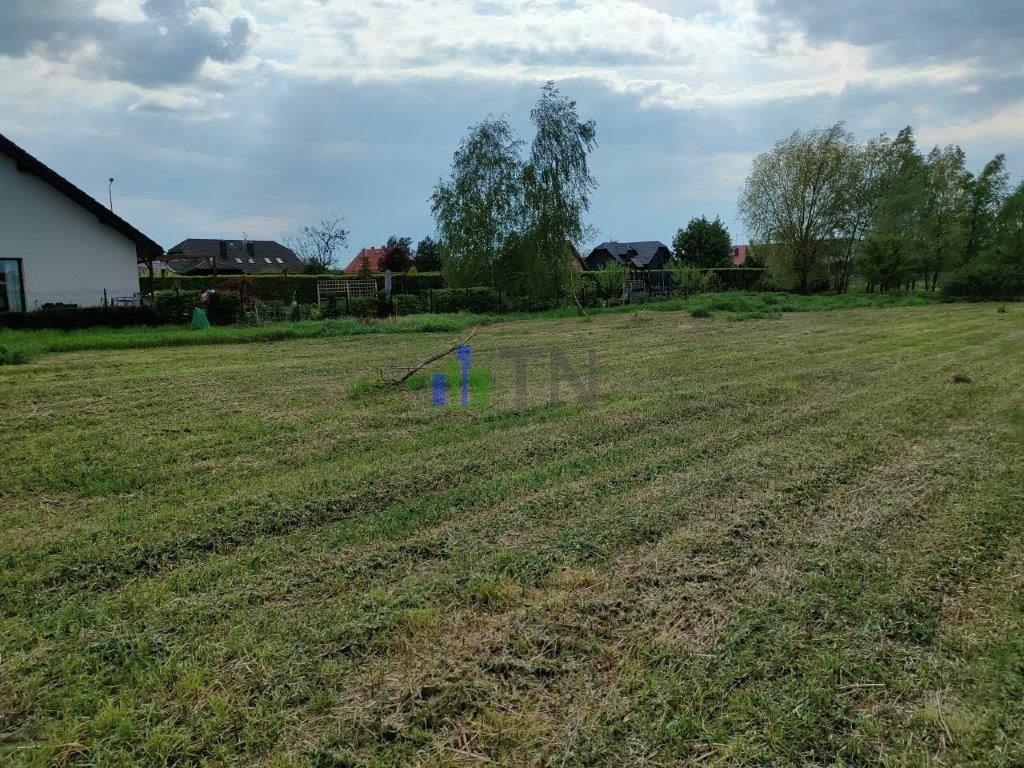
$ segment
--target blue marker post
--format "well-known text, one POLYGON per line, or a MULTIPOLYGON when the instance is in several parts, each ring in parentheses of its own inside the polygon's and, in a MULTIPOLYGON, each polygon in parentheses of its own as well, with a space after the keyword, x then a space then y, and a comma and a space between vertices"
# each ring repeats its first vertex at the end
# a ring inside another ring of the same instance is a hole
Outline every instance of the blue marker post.
POLYGON ((445 407, 447 404, 447 376, 443 373, 434 373, 432 377, 432 406, 445 407))
POLYGON ((470 345, 460 345, 457 349, 457 355, 461 365, 461 403, 463 407, 469 407, 469 387, 470 381, 469 374, 472 358, 472 350, 470 345))

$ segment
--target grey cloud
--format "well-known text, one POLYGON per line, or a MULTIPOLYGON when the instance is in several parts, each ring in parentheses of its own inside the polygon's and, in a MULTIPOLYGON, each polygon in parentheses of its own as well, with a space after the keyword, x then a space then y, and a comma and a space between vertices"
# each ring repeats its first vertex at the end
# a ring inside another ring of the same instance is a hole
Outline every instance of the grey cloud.
POLYGON ((890 0, 848 0, 841 7, 816 0, 762 0, 760 10, 772 27, 780 21, 802 28, 813 41, 839 40, 875 48, 879 59, 888 62, 915 62, 932 58, 945 60, 975 57, 992 62, 1020 62, 1020 44, 1024 39, 1024 14, 1019 0, 987 0, 975 2, 960 0, 907 0, 901 3, 890 0))
POLYGON ((688 63, 695 58, 691 55, 667 54, 662 50, 639 50, 625 45, 618 49, 585 44, 568 47, 556 47, 498 42, 492 43, 462 44, 440 41, 436 38, 425 42, 417 54, 404 60, 406 64, 416 66, 432 65, 451 60, 482 62, 492 65, 519 64, 531 66, 545 66, 570 68, 591 66, 620 67, 651 66, 669 63, 676 65, 688 63))
POLYGON ((232 20, 227 34, 221 34, 192 16, 193 9, 209 4, 208 0, 147 0, 143 6, 146 20, 135 23, 118 23, 96 17, 94 13, 95 3, 90 0, 51 0, 42 4, 36 0, 8 0, 0 11, 0 53, 18 57, 33 49, 54 60, 64 59, 85 41, 92 40, 99 46, 100 53, 84 74, 130 82, 145 86, 187 82, 194 79, 203 63, 208 59, 225 62, 238 60, 248 51, 252 30, 248 18, 240 16, 232 20))
POLYGON ((43 46, 51 55, 58 56, 70 48, 75 46, 86 36, 98 32, 102 26, 93 13, 94 4, 70 1, 40 2, 36 0, 5 0, 0 6, 0 55, 21 56, 35 46, 43 46))

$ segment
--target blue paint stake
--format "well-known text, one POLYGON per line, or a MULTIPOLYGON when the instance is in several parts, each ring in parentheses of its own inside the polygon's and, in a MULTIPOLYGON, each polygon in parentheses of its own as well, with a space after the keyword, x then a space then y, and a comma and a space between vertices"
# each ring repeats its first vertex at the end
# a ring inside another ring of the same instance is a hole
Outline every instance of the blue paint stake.
POLYGON ((470 345, 460 345, 457 350, 457 355, 461 365, 461 403, 463 407, 468 407, 470 402, 469 395, 469 385, 470 381, 469 374, 472 358, 472 350, 470 345))
POLYGON ((447 376, 443 373, 434 373, 432 377, 432 406, 445 407, 447 404, 447 376))

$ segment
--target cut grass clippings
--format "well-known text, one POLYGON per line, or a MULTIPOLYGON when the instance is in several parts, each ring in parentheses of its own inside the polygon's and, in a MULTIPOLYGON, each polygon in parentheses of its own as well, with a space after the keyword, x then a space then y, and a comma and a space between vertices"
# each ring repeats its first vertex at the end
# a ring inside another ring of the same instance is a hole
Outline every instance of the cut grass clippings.
POLYGON ((702 320, 683 312, 597 313, 591 319, 537 318, 487 324, 473 340, 474 366, 493 371, 493 409, 433 408, 426 369, 401 387, 368 386, 367 374, 382 366, 413 366, 445 346, 423 333, 306 338, 265 345, 83 351, 1 371, 0 451, 0 763, 13 766, 218 765, 313 766, 465 765, 1018 765, 1024 752, 1024 518, 1023 314, 981 303, 786 313, 771 322, 725 322, 726 316, 766 310, 739 302, 702 320), (561 404, 551 403, 550 353, 553 349, 582 371, 591 350, 597 358, 597 400, 588 408, 566 380, 561 404), (514 353, 527 357, 527 403, 518 402, 514 353))

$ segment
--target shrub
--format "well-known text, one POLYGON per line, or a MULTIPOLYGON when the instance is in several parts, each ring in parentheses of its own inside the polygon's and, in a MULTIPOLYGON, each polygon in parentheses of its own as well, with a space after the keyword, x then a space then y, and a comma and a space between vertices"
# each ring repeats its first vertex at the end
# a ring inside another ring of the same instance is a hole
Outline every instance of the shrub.
POLYGON ((188 323, 191 319, 193 309, 200 305, 200 291, 157 291, 153 299, 153 307, 161 323, 178 325, 188 323))
POLYGON ((971 299, 1008 300, 1024 298, 1024 265, 993 255, 976 258, 960 268, 947 277, 942 287, 943 297, 949 299, 971 299))
POLYGON ((392 296, 392 307, 395 313, 399 315, 406 315, 419 313, 421 310, 420 301, 416 296, 403 294, 396 294, 392 296))
POLYGON ((690 316, 696 318, 708 318, 712 316, 711 310, 706 307, 696 307, 689 312, 690 316))
POLYGON ((686 296, 703 291, 705 287, 704 274, 702 271, 692 267, 680 267, 672 270, 671 275, 671 284, 674 289, 686 296))
POLYGON ((472 312, 480 314, 494 313, 500 311, 499 296, 498 292, 494 289, 489 287, 482 287, 469 289, 465 308, 472 312))
POLYGON ((465 291, 456 289, 441 289, 432 291, 431 300, 431 308, 434 313, 453 313, 458 311, 463 308, 465 301, 465 291))
POLYGON ((242 311, 239 292, 235 291, 229 291, 212 290, 207 295, 207 301, 202 305, 212 325, 229 325, 239 322, 242 318, 242 311))
POLYGON ((348 300, 348 315, 356 317, 365 318, 378 317, 378 302, 376 297, 355 297, 348 300))

